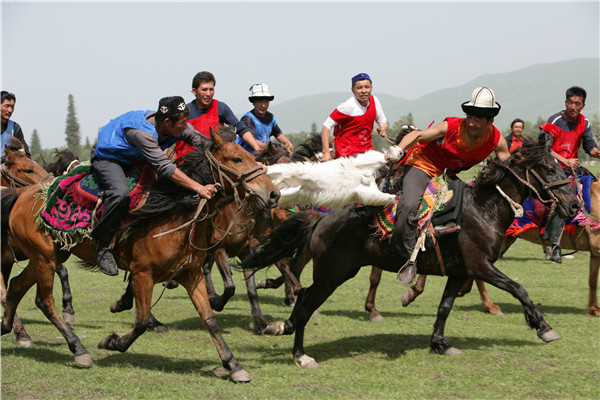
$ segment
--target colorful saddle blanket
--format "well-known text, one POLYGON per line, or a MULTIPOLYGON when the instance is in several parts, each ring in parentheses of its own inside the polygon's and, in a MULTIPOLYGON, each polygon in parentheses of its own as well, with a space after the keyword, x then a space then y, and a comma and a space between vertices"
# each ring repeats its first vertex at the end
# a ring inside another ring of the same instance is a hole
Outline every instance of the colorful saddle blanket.
MULTIPOLYGON (((506 232, 505 236, 511 235, 516 237, 521 233, 530 229, 539 229, 541 234, 543 234, 548 220, 547 207, 540 201, 529 196, 522 205, 524 213, 521 218, 516 218, 506 232)), ((582 200, 585 209, 589 213, 591 206, 591 195, 590 197, 591 184, 597 179, 591 175, 586 175, 579 177, 582 189, 578 195, 582 200)), ((576 217, 566 221, 564 232, 572 237, 575 233, 577 226, 588 225, 590 222, 583 212, 579 211, 576 217)), ((574 181, 574 176, 569 177, 572 183, 572 187, 576 188, 574 181)))
MULTIPOLYGON (((92 226, 92 214, 96 206, 101 190, 97 183, 96 176, 91 165, 87 164, 82 164, 71 171, 55 179, 48 187, 43 197, 45 202, 44 207, 41 211, 37 222, 56 238, 61 233, 63 237, 68 234, 80 238, 88 236, 92 226)), ((154 172, 151 168, 138 165, 133 167, 127 174, 127 180, 130 191, 130 209, 134 208, 139 202, 146 188, 154 179, 154 172)), ((96 217, 100 218, 103 207, 103 203, 98 209, 96 217)))
MULTIPOLYGON (((464 182, 457 180, 452 181, 447 184, 443 181, 443 176, 439 176, 434 178, 429 182, 418 210, 418 216, 417 231, 419 232, 425 227, 427 222, 431 219, 435 229, 436 238, 437 237, 460 230, 460 209, 462 202, 462 196, 464 192, 464 182)), ((391 238, 401 206, 398 198, 395 202, 385 206, 383 210, 376 214, 377 230, 377 234, 383 239, 391 238)))

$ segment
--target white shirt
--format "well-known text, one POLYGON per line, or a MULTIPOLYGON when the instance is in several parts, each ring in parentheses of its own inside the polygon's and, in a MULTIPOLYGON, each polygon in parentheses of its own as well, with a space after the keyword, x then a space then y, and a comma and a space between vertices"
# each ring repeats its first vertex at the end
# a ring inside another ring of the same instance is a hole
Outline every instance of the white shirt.
MULTIPOLYGON (((368 108, 369 104, 364 108, 358 101, 354 95, 347 100, 339 105, 337 108, 338 111, 344 114, 352 116, 359 116, 364 114, 368 108)), ((388 121, 387 120, 382 108, 380 102, 377 97, 373 95, 373 98, 375 103, 376 113, 375 122, 380 125, 388 121)), ((329 116, 322 125, 331 130, 339 124, 329 116)))

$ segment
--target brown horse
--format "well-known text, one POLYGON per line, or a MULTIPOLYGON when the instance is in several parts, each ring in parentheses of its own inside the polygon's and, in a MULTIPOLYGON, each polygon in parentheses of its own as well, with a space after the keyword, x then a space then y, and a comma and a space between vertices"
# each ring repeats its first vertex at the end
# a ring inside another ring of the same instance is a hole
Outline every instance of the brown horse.
MULTIPOLYGON (((207 233, 212 228, 206 216, 211 214, 222 196, 233 196, 236 202, 242 203, 252 197, 266 209, 275 206, 279 198, 279 192, 250 155, 238 145, 226 142, 211 133, 212 149, 204 156, 194 151, 184 158, 181 169, 192 178, 198 179, 203 163, 209 162, 215 180, 221 185, 223 193, 205 203, 187 190, 168 180, 160 180, 152 185, 147 202, 142 208, 129 216, 138 224, 125 238, 121 230, 115 251, 118 257, 120 268, 131 272, 134 283, 136 310, 134 330, 120 337, 114 332, 99 343, 100 348, 125 352, 137 338, 147 330, 154 283, 174 279, 186 289, 191 300, 215 343, 223 365, 228 370, 233 381, 250 381, 249 375, 235 359, 224 340, 210 306, 201 268, 206 255, 207 233)), ((2 220, 7 221, 9 240, 22 248, 31 262, 23 272, 10 282, 2 325, 2 334, 10 332, 15 311, 24 294, 36 283, 40 301, 39 307, 65 338, 77 364, 88 367, 93 364, 89 353, 79 339, 57 314, 52 293, 54 267, 73 254, 94 265, 94 250, 90 239, 83 240, 67 251, 59 249, 48 235, 36 225, 36 215, 42 205, 37 205, 35 196, 43 193, 39 187, 33 186, 20 192, 2 193, 2 220)))
MULTIPOLYGON (((28 186, 41 181, 50 177, 48 173, 41 165, 25 156, 25 151, 21 142, 16 137, 9 137, 1 167, 1 183, 2 187, 9 187, 16 188, 28 186)), ((0 285, 0 296, 3 306, 6 298, 6 283, 10 276, 15 258, 19 257, 20 253, 18 249, 11 249, 7 244, 6 237, 3 235, 1 243, 1 262, 0 285)), ((25 347, 31 347, 33 343, 30 336, 27 333, 18 316, 15 316, 13 327, 18 345, 25 347)))
MULTIPOLYGON (((472 186, 464 188, 461 229, 456 233, 442 236, 438 240, 448 279, 438 311, 430 346, 433 352, 441 354, 455 354, 460 353, 444 339, 445 323, 459 290, 468 278, 480 279, 508 292, 520 301, 523 307, 527 324, 537 330, 537 336, 547 343, 561 338, 547 323, 523 287, 499 271, 493 264, 498 258, 504 233, 515 217, 508 200, 520 202, 533 190, 542 202, 556 202, 561 216, 574 216, 579 208, 579 203, 564 173, 543 145, 536 146, 529 141, 524 144, 522 154, 514 153, 505 163, 492 162, 482 172, 472 186), (497 188, 501 188, 505 198, 497 188)), ((254 269, 263 268, 284 257, 290 257, 308 247, 313 257, 313 283, 310 287, 301 289, 294 310, 288 320, 273 324, 272 334, 295 334, 293 354, 297 366, 318 367, 318 363, 304 352, 304 332, 311 315, 342 283, 356 275, 362 266, 371 265, 395 273, 406 260, 399 256, 387 241, 381 241, 375 237, 375 218, 383 207, 358 207, 350 206, 338 212, 326 214, 318 219, 308 213, 301 213, 285 222, 273 231, 258 251, 243 261, 242 267, 254 269)), ((439 275, 443 274, 435 249, 431 245, 417 258, 418 274, 439 275)))

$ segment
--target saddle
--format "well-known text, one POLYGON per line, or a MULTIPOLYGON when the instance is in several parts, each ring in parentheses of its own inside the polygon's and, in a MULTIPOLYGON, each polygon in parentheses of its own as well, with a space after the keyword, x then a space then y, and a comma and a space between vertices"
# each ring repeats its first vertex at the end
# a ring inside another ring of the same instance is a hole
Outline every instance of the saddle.
MULTIPOLYGON (((89 237, 94 221, 100 218, 103 209, 102 192, 97 183, 97 178, 92 166, 88 163, 77 166, 69 172, 55 179, 45 187, 40 198, 45 202, 37 218, 37 224, 61 244, 63 249, 67 249, 73 246, 83 239, 89 237)), ((155 179, 155 173, 150 167, 143 165, 134 165, 126 174, 130 192, 130 203, 129 210, 135 209, 140 203, 147 188, 155 179)))
MULTIPOLYGON (((417 231, 420 232, 427 227, 427 223, 431 220, 435 237, 438 238, 448 234, 458 232, 461 227, 461 214, 460 212, 464 193, 465 183, 457 179, 447 182, 443 176, 433 177, 429 183, 425 191, 420 205, 418 211, 417 231)), ((399 212, 402 207, 398 198, 395 202, 385 206, 383 210, 376 214, 377 228, 377 235, 382 239, 389 239, 393 232, 399 212)), ((428 235, 432 235, 429 231, 428 235)))

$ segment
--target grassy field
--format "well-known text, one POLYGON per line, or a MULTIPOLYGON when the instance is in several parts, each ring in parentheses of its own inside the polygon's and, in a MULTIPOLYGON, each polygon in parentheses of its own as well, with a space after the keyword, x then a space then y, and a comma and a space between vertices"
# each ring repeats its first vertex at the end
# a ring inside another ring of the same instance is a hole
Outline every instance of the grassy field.
MULTIPOLYGON (((505 292, 490 287, 490 296, 504 310, 505 316, 491 316, 483 314, 477 292, 457 300, 447 322, 446 335, 449 342, 465 352, 458 356, 441 356, 429 353, 429 341, 445 278, 430 277, 424 295, 406 309, 401 306, 400 297, 405 288, 396 281, 394 274, 384 273, 377 300, 378 307, 387 319, 381 323, 370 323, 363 309, 370 268, 363 268, 357 277, 340 287, 308 323, 305 340, 306 352, 322 365, 321 369, 307 370, 294 366, 291 353, 293 336, 261 337, 251 333, 250 309, 241 273, 234 273, 238 292, 217 318, 228 345, 253 379, 249 384, 235 384, 212 373, 221 364, 214 346, 182 287, 166 291, 153 311, 171 330, 165 334, 147 332, 124 354, 97 349, 97 343, 111 332, 126 333, 133 327, 133 311, 111 315, 109 305, 120 296, 125 286, 121 279, 87 271, 70 262, 68 266, 73 288, 76 323, 74 329, 90 352, 95 363, 91 369, 77 368, 63 339, 34 305, 32 289, 20 305, 19 313, 35 343, 31 349, 19 348, 12 334, 2 337, 1 399, 409 399, 598 399, 600 320, 584 316, 587 296, 588 253, 578 253, 560 265, 544 261, 540 247, 518 240, 498 265, 505 273, 523 285, 548 322, 563 338, 545 345, 525 323, 520 304, 505 292)), ((281 289, 259 292, 264 315, 271 321, 288 317, 291 310, 283 305, 283 293, 281 289)), ((275 269, 260 271, 257 278, 275 277, 275 269)), ((306 286, 311 282, 310 265, 301 279, 306 286)), ((155 290, 155 300, 163 288, 159 284, 155 290)))

